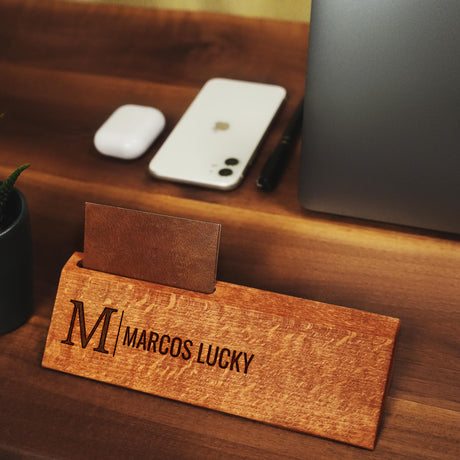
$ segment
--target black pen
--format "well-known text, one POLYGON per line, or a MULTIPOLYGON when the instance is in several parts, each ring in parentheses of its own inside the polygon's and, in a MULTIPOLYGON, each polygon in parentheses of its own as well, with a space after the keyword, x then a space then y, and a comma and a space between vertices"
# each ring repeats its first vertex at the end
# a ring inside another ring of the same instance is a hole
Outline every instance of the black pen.
POLYGON ((295 111, 287 126, 279 143, 264 165, 258 178, 256 184, 259 189, 268 192, 273 191, 276 187, 285 169, 293 151, 296 139, 302 125, 303 105, 303 99, 302 99, 295 111))

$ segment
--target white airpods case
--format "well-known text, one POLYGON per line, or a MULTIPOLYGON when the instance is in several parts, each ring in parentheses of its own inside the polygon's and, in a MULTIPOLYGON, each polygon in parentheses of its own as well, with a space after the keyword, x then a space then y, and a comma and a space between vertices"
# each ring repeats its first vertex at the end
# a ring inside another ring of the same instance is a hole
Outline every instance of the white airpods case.
POLYGON ((94 137, 94 144, 96 148, 101 154, 127 160, 137 158, 144 154, 150 146, 162 131, 165 125, 165 118, 161 111, 152 107, 131 104, 127 104, 116 109, 97 131, 94 137))

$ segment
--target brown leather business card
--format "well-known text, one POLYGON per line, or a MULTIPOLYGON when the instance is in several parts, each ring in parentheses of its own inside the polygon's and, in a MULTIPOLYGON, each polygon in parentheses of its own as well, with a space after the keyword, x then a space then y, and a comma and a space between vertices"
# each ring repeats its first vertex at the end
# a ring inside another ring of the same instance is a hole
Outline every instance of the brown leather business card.
POLYGON ((217 263, 220 235, 220 224, 162 215, 91 203, 86 203, 84 251, 83 265, 87 268, 108 273, 205 293, 213 292, 215 287, 217 263))

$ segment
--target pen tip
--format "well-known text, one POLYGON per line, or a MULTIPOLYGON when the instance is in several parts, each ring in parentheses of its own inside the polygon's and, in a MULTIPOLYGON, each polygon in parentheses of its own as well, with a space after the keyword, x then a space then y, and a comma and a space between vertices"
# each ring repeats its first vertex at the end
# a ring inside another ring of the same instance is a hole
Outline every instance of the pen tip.
POLYGON ((256 182, 256 184, 257 188, 263 191, 268 192, 272 191, 274 189, 273 188, 267 178, 263 177, 259 177, 256 182))

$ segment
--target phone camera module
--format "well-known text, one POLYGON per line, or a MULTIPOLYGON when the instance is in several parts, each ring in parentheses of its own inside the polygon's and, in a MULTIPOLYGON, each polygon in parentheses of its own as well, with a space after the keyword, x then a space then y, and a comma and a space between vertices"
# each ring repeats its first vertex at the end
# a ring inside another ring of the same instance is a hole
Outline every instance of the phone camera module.
POLYGON ((225 160, 225 164, 229 166, 234 166, 238 164, 239 162, 239 160, 235 158, 228 158, 225 160))
POLYGON ((224 176, 229 176, 233 174, 233 171, 231 169, 227 168, 223 168, 219 170, 219 175, 224 176))

